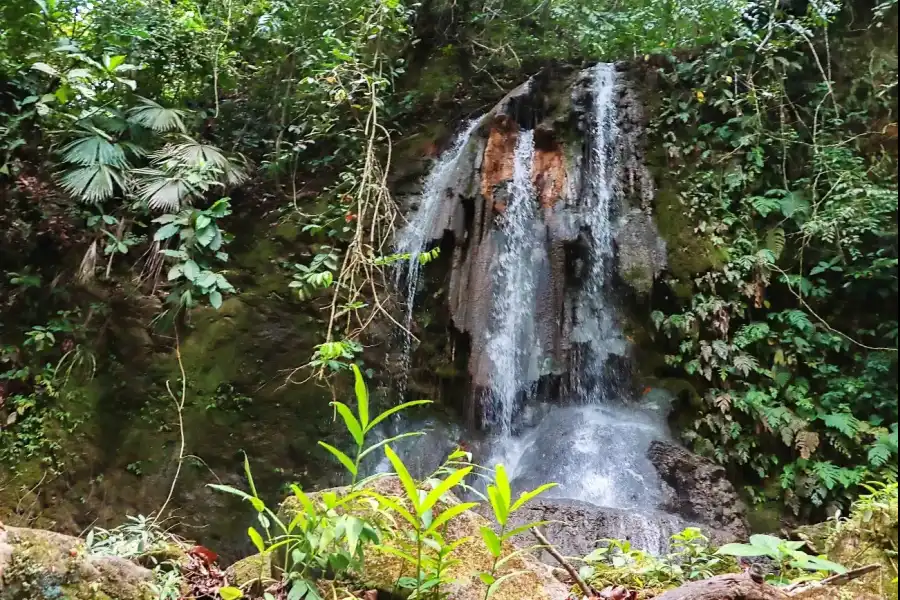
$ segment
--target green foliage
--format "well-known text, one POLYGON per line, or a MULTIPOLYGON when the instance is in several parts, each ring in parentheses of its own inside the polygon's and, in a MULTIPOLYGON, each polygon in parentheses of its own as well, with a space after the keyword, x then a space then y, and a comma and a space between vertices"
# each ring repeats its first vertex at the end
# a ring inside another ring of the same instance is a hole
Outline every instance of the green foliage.
POLYGON ((717 575, 735 571, 738 565, 732 560, 716 554, 708 539, 696 528, 687 528, 671 537, 670 545, 671 551, 664 556, 656 557, 645 551, 635 548, 627 541, 609 539, 582 560, 586 563, 580 570, 580 576, 599 589, 612 585, 623 585, 630 588, 657 590, 680 586, 687 582, 704 579, 717 575))
POLYGON ((218 225, 218 221, 231 213, 230 198, 221 198, 205 210, 185 209, 175 214, 165 214, 152 220, 161 225, 152 238, 155 242, 168 245, 170 240, 177 239, 178 248, 161 248, 160 253, 173 261, 166 278, 174 287, 168 298, 179 307, 190 308, 196 306, 198 297, 206 297, 215 310, 221 307, 224 293, 232 293, 236 290, 227 280, 222 272, 214 270, 213 261, 226 262, 229 256, 221 249, 229 241, 218 225))
POLYGON ((181 596, 181 577, 179 561, 167 558, 159 561, 156 557, 166 557, 183 551, 181 542, 173 535, 162 528, 155 519, 140 515, 127 517, 127 522, 109 530, 97 527, 90 529, 85 540, 85 546, 88 553, 97 556, 109 556, 143 562, 152 568, 154 577, 150 586, 157 600, 178 600, 181 596))
MULTIPOLYGON (((335 579, 348 571, 361 568, 366 546, 372 545, 381 552, 401 558, 413 567, 415 576, 400 578, 396 585, 410 598, 441 600, 447 597, 444 586, 451 582, 449 569, 459 562, 452 555, 465 538, 450 542, 444 537, 448 523, 476 507, 476 502, 446 503, 446 496, 456 488, 471 489, 464 482, 475 468, 468 453, 457 448, 425 482, 427 489, 413 478, 390 444, 400 439, 423 434, 411 431, 368 445, 365 438, 387 419, 408 408, 430 402, 425 400, 404 403, 372 416, 369 395, 361 370, 353 364, 355 407, 339 402, 332 403, 356 447, 351 455, 320 440, 319 445, 341 464, 351 477, 350 486, 341 495, 328 490, 312 497, 295 485, 290 486, 300 508, 287 524, 257 495, 248 459, 243 460, 249 493, 230 486, 210 484, 211 488, 237 496, 249 502, 256 511, 262 534, 254 527, 248 528, 248 537, 261 554, 275 554, 284 558, 283 581, 290 594, 311 599, 319 598, 314 581, 324 573, 335 579), (364 485, 380 475, 360 480, 360 466, 363 458, 382 447, 405 494, 402 498, 388 497, 364 485), (399 534, 391 525, 396 517, 406 523, 399 534)), ((487 491, 500 533, 484 527, 481 533, 494 560, 491 571, 480 575, 485 585, 485 598, 489 598, 503 582, 519 574, 515 571, 496 578, 497 569, 522 551, 503 556, 502 543, 511 537, 540 524, 533 523, 510 530, 506 528, 508 516, 555 483, 522 494, 512 503, 509 484, 503 465, 498 465, 487 491)))
POLYGON ((812 556, 800 550, 806 543, 802 541, 790 541, 767 535, 752 535, 748 544, 735 543, 723 545, 717 553, 731 556, 742 557, 753 557, 766 556, 778 563, 780 567, 777 576, 769 576, 780 584, 790 583, 792 579, 799 577, 798 571, 814 571, 822 573, 844 573, 848 570, 841 565, 828 560, 822 556, 812 556))
POLYGON ((835 6, 810 5, 808 14, 760 13, 732 40, 685 57, 667 56, 665 65, 655 70, 662 81, 661 102, 649 129, 665 155, 667 179, 696 236, 716 249, 726 262, 705 272, 671 277, 667 283, 686 300, 650 315, 655 326, 670 340, 667 363, 699 381, 704 403, 683 437, 698 451, 743 473, 755 498, 782 497, 797 512, 831 503, 846 505, 864 480, 894 480, 897 470, 897 293, 896 154, 862 141, 861 135, 879 137, 872 124, 895 119, 896 95, 889 99, 883 82, 896 81, 896 44, 865 46, 867 33, 845 33, 847 16, 835 6), (830 71, 825 29, 841 31, 843 80, 830 71), (755 26, 770 19, 770 27, 755 26))

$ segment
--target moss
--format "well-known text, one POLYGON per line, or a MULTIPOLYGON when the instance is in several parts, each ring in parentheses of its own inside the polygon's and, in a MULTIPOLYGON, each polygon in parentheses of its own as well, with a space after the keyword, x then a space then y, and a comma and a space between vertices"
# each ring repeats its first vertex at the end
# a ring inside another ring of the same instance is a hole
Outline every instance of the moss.
POLYGON ((771 533, 780 531, 782 518, 784 511, 784 505, 782 501, 775 501, 756 503, 748 503, 747 519, 751 532, 756 533, 771 533))
POLYGON ((709 240, 694 232, 694 225, 685 213, 685 209, 674 192, 669 189, 662 188, 658 191, 655 203, 655 209, 657 226, 667 245, 669 269, 676 278, 685 280, 710 269, 720 268, 724 263, 721 253, 709 240))
POLYGON ((149 579, 149 572, 124 561, 112 562, 108 565, 93 561, 112 561, 116 559, 89 559, 80 540, 47 531, 23 529, 10 529, 7 537, 13 551, 3 573, 0 600, 141 600, 151 600, 153 595, 146 583, 149 579), (138 572, 145 575, 142 581, 138 572))
POLYGON ((230 584, 235 586, 242 587, 260 579, 264 580, 268 580, 272 578, 272 567, 271 554, 257 554, 252 556, 242 559, 232 565, 228 570, 230 584))
POLYGON ((653 275, 648 269, 642 266, 635 266, 621 273, 622 278, 636 291, 640 294, 645 294, 649 292, 653 284, 653 275))

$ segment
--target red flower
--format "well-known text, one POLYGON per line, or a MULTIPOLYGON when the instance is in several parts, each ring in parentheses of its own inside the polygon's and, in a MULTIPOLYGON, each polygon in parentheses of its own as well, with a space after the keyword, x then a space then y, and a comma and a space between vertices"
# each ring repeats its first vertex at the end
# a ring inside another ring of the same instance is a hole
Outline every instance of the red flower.
POLYGON ((345 216, 345 220, 348 224, 349 223, 356 219, 356 215, 348 212, 345 216))

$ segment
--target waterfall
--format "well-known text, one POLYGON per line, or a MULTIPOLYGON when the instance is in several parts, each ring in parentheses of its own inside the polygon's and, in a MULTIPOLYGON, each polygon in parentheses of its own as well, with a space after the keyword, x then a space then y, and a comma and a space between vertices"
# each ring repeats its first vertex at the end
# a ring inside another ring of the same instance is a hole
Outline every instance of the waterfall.
POLYGON ((583 173, 582 221, 588 232, 589 267, 578 295, 575 300, 576 325, 571 338, 585 347, 573 366, 573 383, 579 400, 589 403, 607 399, 614 393, 613 383, 603 368, 611 354, 624 354, 625 347, 614 317, 614 305, 607 296, 613 259, 613 244, 612 221, 615 204, 620 195, 617 111, 615 100, 616 73, 612 65, 602 63, 593 67, 591 75, 592 117, 587 156, 583 173))
MULTIPOLYGON (((663 499, 663 484, 646 454, 652 440, 667 438, 664 415, 645 399, 628 398, 621 366, 627 364, 628 346, 618 324, 617 305, 612 286, 616 255, 616 222, 623 210, 623 181, 629 162, 640 159, 618 127, 621 89, 614 66, 601 63, 585 73, 587 82, 573 91, 572 105, 589 108, 583 119, 586 143, 579 158, 563 154, 557 139, 541 137, 536 150, 535 131, 503 111, 519 110, 511 100, 517 93, 530 94, 528 83, 513 91, 493 110, 491 134, 465 174, 461 160, 480 121, 471 121, 426 177, 418 211, 398 237, 396 251, 411 255, 398 271, 398 286, 405 295, 405 325, 410 328, 422 252, 449 227, 456 236, 453 273, 461 283, 449 302, 454 325, 468 335, 472 350, 469 368, 489 431, 483 440, 467 439, 476 459, 486 465, 505 464, 517 492, 549 482, 559 483, 544 497, 577 500, 614 512, 616 528, 654 552, 661 551, 680 519, 657 510, 663 499), (538 402, 537 385, 555 360, 566 361, 567 382, 551 401, 538 402), (458 206, 463 193, 474 195, 470 216, 458 206), (555 187, 567 190, 546 201, 544 195, 555 187), (456 180, 478 174, 480 186, 456 180)), ((439 450, 441 435, 409 443, 405 455, 414 461, 439 450)), ((404 337, 404 367, 409 366, 410 336, 404 337)))
POLYGON ((501 247, 494 266, 494 300, 486 346, 493 367, 490 376, 490 389, 486 391, 489 423, 502 433, 510 433, 519 395, 529 386, 535 343, 536 282, 538 265, 544 261, 543 225, 537 218, 537 205, 532 179, 532 165, 534 153, 534 131, 526 130, 519 133, 514 154, 513 177, 498 236, 502 238, 501 247))
POLYGON ((402 230, 397 235, 395 243, 395 253, 403 255, 409 254, 407 259, 398 263, 395 273, 395 284, 405 292, 404 301, 405 311, 403 321, 404 331, 402 331, 401 368, 402 373, 400 394, 405 393, 406 377, 410 364, 412 319, 415 302, 415 296, 419 282, 421 266, 420 256, 431 242, 442 235, 443 231, 435 231, 435 227, 447 190, 453 188, 453 181, 459 161, 467 147, 472 134, 482 121, 480 117, 467 122, 449 147, 437 161, 425 179, 419 199, 418 209, 402 230))

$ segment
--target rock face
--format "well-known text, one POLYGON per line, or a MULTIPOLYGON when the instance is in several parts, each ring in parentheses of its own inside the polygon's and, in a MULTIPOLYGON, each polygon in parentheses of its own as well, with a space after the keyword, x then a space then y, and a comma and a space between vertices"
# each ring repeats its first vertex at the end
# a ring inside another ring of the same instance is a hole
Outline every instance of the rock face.
POLYGON ((647 455, 656 468, 664 482, 671 487, 671 492, 660 508, 679 515, 690 521, 700 523, 714 543, 720 544, 745 539, 749 534, 749 528, 745 516, 746 509, 738 494, 727 478, 724 468, 673 443, 655 440, 650 445, 647 455))
MULTIPOLYGON (((481 538, 480 529, 491 523, 474 511, 466 511, 448 522, 444 537, 447 544, 463 540, 452 556, 459 562, 450 568, 449 575, 455 582, 448 587, 448 600, 483 600, 487 588, 479 579, 479 573, 490 570, 493 559, 481 538)), ((500 585, 492 596, 492 600, 566 600, 569 590, 553 576, 549 568, 527 554, 520 554, 506 562, 498 571, 498 578, 510 573, 519 572, 500 585)), ((363 569, 353 577, 363 588, 390 592, 400 576, 410 576, 410 565, 402 559, 369 546, 366 550, 363 569)), ((394 477, 385 477, 368 484, 371 489, 404 505, 409 510, 400 481, 394 477)), ((300 507, 296 498, 290 497, 281 506, 279 517, 290 520, 300 507)), ((449 507, 459 504, 459 500, 449 494, 434 507, 434 518, 449 507)), ((406 536, 409 525, 399 517, 396 521, 398 529, 381 531, 383 536, 406 536)), ((512 554, 517 549, 508 542, 504 544, 504 557, 512 554)), ((347 488, 336 488, 329 490, 341 495, 347 488)), ((388 537, 382 544, 391 544, 388 537)))
POLYGON ((88 556, 81 539, 44 530, 5 527, 0 523, 0 600, 156 600, 148 584, 153 580, 151 571, 122 558, 88 556))
MULTIPOLYGON (((548 521, 540 528, 548 540, 565 556, 585 556, 602 544, 603 539, 618 539, 630 541, 634 547, 660 555, 667 549, 670 536, 691 524, 676 516, 658 511, 639 511, 602 507, 580 501, 561 499, 534 500, 511 516, 512 527, 518 527, 531 522, 548 521)), ((536 544, 535 540, 528 532, 514 537, 514 542, 522 548, 536 544)), ((541 560, 549 565, 558 566, 557 562, 544 550, 537 553, 541 560)))

